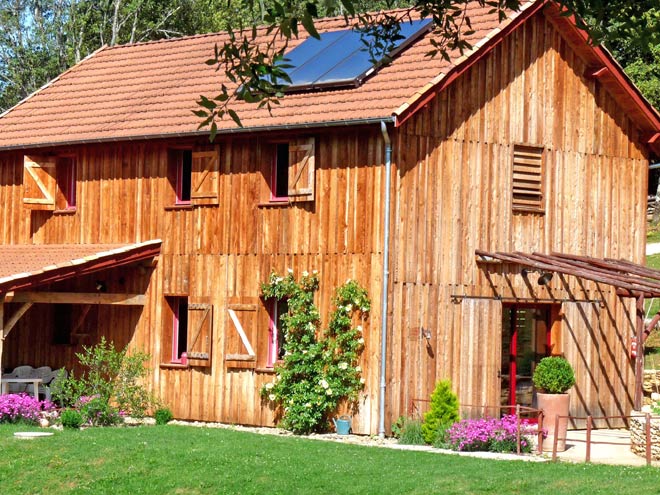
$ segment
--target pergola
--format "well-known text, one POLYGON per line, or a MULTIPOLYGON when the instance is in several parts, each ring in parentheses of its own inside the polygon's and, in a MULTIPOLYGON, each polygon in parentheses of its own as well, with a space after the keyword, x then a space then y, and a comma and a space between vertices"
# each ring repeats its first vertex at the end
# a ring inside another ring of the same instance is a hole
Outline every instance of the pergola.
POLYGON ((560 253, 555 253, 491 252, 476 249, 478 261, 497 261, 516 264, 524 267, 542 271, 573 276, 614 287, 618 296, 636 298, 636 338, 640 348, 635 359, 635 386, 634 405, 638 410, 642 404, 643 360, 643 345, 646 338, 654 327, 660 320, 660 312, 655 315, 649 324, 645 327, 644 299, 649 298, 660 297, 660 271, 649 268, 626 260, 606 258, 602 259, 598 258, 560 253))

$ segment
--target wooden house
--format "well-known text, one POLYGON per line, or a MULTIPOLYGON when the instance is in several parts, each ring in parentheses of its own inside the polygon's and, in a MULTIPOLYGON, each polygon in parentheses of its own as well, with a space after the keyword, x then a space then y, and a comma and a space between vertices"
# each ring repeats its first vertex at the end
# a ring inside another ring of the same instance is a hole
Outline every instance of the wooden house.
MULTIPOLYGON (((529 2, 501 23, 486 9, 470 6, 472 50, 428 59, 431 35, 423 31, 383 67, 345 87, 305 87, 286 95, 271 113, 242 102, 236 108, 245 127, 222 121, 214 143, 193 114, 199 94, 215 95, 222 76, 204 63, 224 33, 100 49, 0 117, 0 223, 1 367, 23 366, 75 367, 75 353, 102 338, 150 353, 150 386, 179 418, 270 426, 273 412, 259 397, 260 386, 272 380, 277 351, 276 305, 260 297, 260 286, 272 271, 320 271, 319 307, 327 315, 335 286, 352 277, 368 289, 374 307, 365 328, 364 376, 366 384, 353 425, 357 433, 385 432, 398 416, 425 404, 437 380, 449 378, 467 414, 477 406, 533 402, 530 374, 542 355, 563 354, 576 368, 572 415, 623 416, 635 405, 642 351, 631 357, 631 341, 644 335, 635 307, 660 288, 637 264, 644 263, 647 172, 649 161, 660 152, 660 118, 604 48, 589 46, 582 32, 550 2, 529 2)), ((322 33, 346 29, 341 18, 318 21, 322 33)))

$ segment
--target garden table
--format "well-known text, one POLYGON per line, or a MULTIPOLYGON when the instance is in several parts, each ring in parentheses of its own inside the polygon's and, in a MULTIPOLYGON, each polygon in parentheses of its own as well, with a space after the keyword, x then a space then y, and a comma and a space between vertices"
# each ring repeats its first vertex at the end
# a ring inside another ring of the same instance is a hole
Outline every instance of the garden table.
POLYGON ((8 394, 8 386, 10 383, 19 384, 32 384, 34 397, 38 400, 38 395, 39 385, 43 382, 42 378, 24 378, 2 377, 1 382, 2 390, 2 394, 8 394))

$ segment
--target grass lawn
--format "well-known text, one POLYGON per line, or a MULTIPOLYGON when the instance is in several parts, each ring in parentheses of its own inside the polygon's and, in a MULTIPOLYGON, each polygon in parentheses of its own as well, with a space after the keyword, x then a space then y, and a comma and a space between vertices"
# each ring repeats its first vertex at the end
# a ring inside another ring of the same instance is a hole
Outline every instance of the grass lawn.
POLYGON ((0 492, 4 495, 47 494, 187 494, 434 494, 596 494, 657 493, 659 470, 648 468, 499 461, 340 444, 288 437, 263 436, 245 432, 177 426, 126 428, 98 428, 81 431, 56 432, 54 437, 20 441, 12 436, 14 432, 32 429, 24 426, 0 425, 0 492))
POLYGON ((660 225, 655 225, 647 224, 647 243, 651 243, 660 242, 660 225))

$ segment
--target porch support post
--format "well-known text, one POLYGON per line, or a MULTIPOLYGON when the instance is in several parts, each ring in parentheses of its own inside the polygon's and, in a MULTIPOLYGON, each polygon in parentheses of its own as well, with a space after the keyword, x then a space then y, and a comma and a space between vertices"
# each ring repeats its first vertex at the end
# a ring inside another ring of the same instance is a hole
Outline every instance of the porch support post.
POLYGON ((635 380, 634 403, 635 410, 641 410, 643 397, 643 373, 644 353, 643 349, 644 345, 644 319, 645 315, 644 310, 644 293, 638 295, 636 305, 636 328, 637 352, 635 360, 635 380))

